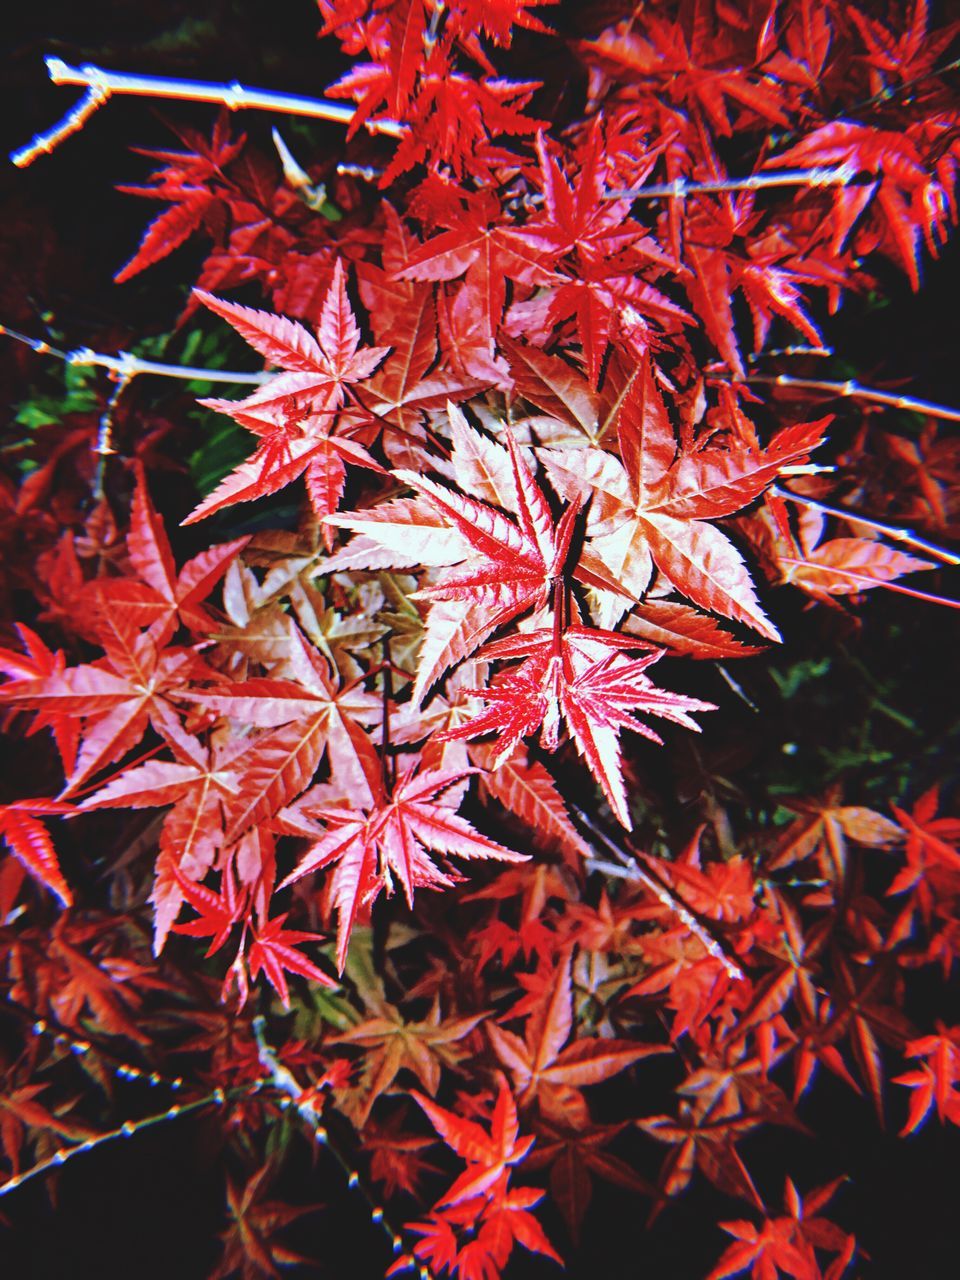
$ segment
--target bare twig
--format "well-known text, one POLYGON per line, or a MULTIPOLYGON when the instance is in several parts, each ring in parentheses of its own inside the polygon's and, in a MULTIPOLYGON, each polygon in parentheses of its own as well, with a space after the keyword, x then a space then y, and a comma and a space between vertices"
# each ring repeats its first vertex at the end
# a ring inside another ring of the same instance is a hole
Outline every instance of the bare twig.
MULTIPOLYGON (((147 1129, 213 1105, 223 1105, 229 1100, 246 1096, 259 1090, 266 1082, 259 1080, 230 1091, 217 1088, 198 1098, 170 1106, 163 1111, 137 1120, 129 1120, 109 1131, 83 1138, 72 1146, 59 1148, 48 1157, 0 1184, 0 1197, 7 1195, 29 1181, 63 1165, 73 1158, 120 1138, 130 1138, 147 1129)), ((81 1057, 93 1052, 119 1079, 140 1080, 153 1087, 165 1087, 177 1093, 188 1086, 182 1077, 169 1078, 158 1073, 112 1059, 110 1055, 72 1030, 44 1019, 38 1019, 31 1023, 34 1036, 49 1035, 56 1044, 81 1057)), ((19 1014, 30 1016, 30 1012, 14 1000, 6 1000, 7 1007, 19 1014)))
POLYGON ((836 398, 854 398, 922 414, 949 421, 960 422, 960 410, 928 401, 863 386, 854 380, 838 381, 799 378, 784 374, 749 374, 742 381, 749 383, 765 384, 801 390, 819 391, 836 398))
MULTIPOLYGON (((367 1203, 372 1221, 382 1229, 389 1239, 394 1254, 401 1254, 403 1247, 403 1238, 386 1219, 383 1207, 370 1194, 358 1175, 332 1141, 329 1132, 322 1123, 322 1104, 318 1106, 316 1092, 303 1089, 288 1068, 280 1062, 266 1037, 266 1019, 258 1015, 253 1022, 253 1030, 257 1045, 259 1062, 275 1087, 289 1105, 293 1106, 311 1131, 316 1142, 328 1150, 342 1169, 349 1187, 358 1191, 367 1203)), ((419 1272, 420 1280, 433 1280, 433 1274, 421 1265, 419 1272)), ((409 1266, 415 1266, 414 1258, 409 1256, 409 1266)))
POLYGON ((32 338, 0 323, 0 336, 7 336, 29 347, 38 354, 51 356, 73 366, 99 367, 106 370, 121 383, 126 384, 135 376, 151 375, 215 383, 232 383, 254 385, 262 385, 273 375, 267 372, 243 372, 177 365, 146 360, 124 351, 111 355, 96 352, 86 347, 65 351, 45 341, 32 338))
POLYGON ((818 187, 848 185, 856 174, 856 168, 847 164, 836 167, 824 167, 755 174, 740 178, 693 181, 679 177, 671 182, 606 191, 604 199, 637 199, 682 198, 693 195, 756 190, 789 186, 818 187))
POLYGON ((147 1129, 191 1113, 213 1104, 222 1104, 230 1096, 244 1096, 250 1092, 253 1086, 245 1086, 241 1091, 233 1091, 229 1096, 225 1091, 218 1089, 203 1097, 190 1102, 173 1105, 163 1112, 138 1120, 125 1122, 115 1129, 81 1141, 71 1147, 59 1148, 49 1157, 0 1184, 0 1197, 4 1196, 36 1177, 62 1166, 74 1157, 88 1152, 116 1139, 132 1137, 147 1129))
MULTIPOLYGON (((45 61, 51 80, 57 85, 73 85, 85 87, 87 92, 81 102, 52 128, 34 137, 31 142, 11 154, 11 161, 20 168, 29 165, 41 155, 50 153, 69 136, 79 130, 94 111, 113 95, 130 95, 218 104, 232 110, 253 109, 295 115, 350 125, 356 113, 353 108, 326 100, 245 87, 236 82, 218 83, 107 71, 88 63, 74 68, 56 57, 47 57, 45 61)), ((369 120, 364 125, 368 132, 400 137, 406 133, 406 126, 392 120, 369 120)))
POLYGON ((600 858, 587 858, 586 865, 588 871, 596 871, 609 877, 640 884, 650 892, 694 934, 710 955, 720 963, 730 978, 736 981, 745 981, 745 974, 736 961, 731 957, 721 941, 690 910, 683 902, 655 873, 640 866, 578 807, 571 804, 570 809, 587 829, 604 844, 617 860, 614 864, 600 858))
POLYGON ((789 490, 774 486, 770 491, 773 495, 845 520, 875 530, 891 540, 913 547, 949 565, 960 565, 960 555, 950 551, 914 534, 909 530, 869 518, 847 508, 833 506, 812 498, 797 494, 789 490))

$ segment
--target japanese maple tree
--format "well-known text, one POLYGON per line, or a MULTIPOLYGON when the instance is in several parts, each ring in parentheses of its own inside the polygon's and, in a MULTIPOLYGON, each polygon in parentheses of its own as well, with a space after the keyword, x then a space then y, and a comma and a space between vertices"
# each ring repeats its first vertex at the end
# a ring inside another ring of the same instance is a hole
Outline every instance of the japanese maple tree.
POLYGON ((25 754, 0 803, 0 974, 11 1026, 0 1055, 1 1196, 112 1138, 197 1112, 218 1129, 226 1219, 213 1277, 303 1274, 324 1251, 300 1220, 357 1187, 388 1242, 379 1271, 490 1280, 590 1258, 591 1216, 627 1218, 636 1263, 692 1183, 708 1187, 719 1227, 697 1275, 838 1280, 867 1259, 871 1225, 844 1217, 841 1169, 785 1164, 816 1139, 818 1073, 883 1126, 960 1125, 960 1027, 927 992, 960 950, 960 832, 945 764, 919 746, 928 731, 870 669, 870 648, 890 619, 891 667, 915 661, 953 614, 960 410, 906 393, 875 352, 867 386, 851 378, 843 320, 919 290, 957 223, 960 105, 954 80, 960 27, 922 1, 756 0, 560 6, 553 0, 317 0, 316 97, 48 62, 52 76, 88 94, 63 122, 13 156, 21 167, 55 148, 120 93, 193 101, 170 122, 182 149, 135 147, 154 172, 119 191, 163 204, 97 304, 120 318, 127 290, 175 278, 183 306, 155 316, 166 336, 117 353, 123 321, 90 323, 73 349, 53 310, 45 337, 5 329, 69 375, 50 412, 26 371, 3 499, 5 603, 0 709, 25 754), (167 1094, 131 1115, 114 1076, 167 1094), (869 737, 876 719, 905 736, 887 750, 869 737), (754 1152, 773 1130, 790 1136, 774 1159, 754 1152), (832 661, 838 702, 816 702, 832 661), (306 1169, 303 1136, 332 1155, 306 1169), (226 110, 251 109, 246 133, 226 110), (797 745, 817 741, 819 770, 797 745))

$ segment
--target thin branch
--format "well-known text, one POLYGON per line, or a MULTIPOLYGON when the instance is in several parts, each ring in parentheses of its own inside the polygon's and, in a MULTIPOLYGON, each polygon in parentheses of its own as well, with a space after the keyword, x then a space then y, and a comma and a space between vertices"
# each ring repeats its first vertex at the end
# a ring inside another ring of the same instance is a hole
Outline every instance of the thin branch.
POLYGON ((115 382, 115 386, 99 419, 97 441, 93 451, 97 459, 93 489, 94 502, 100 502, 105 496, 106 458, 116 453, 113 447, 113 416, 120 399, 130 382, 129 377, 118 377, 115 382))
POLYGON ((383 174, 385 170, 379 167, 362 165, 344 162, 336 165, 336 173, 341 176, 351 176, 367 182, 376 182, 383 174))
POLYGON ((128 352, 122 351, 115 356, 104 355, 84 347, 66 353, 64 358, 70 364, 77 366, 94 366, 106 369, 118 378, 128 381, 134 376, 149 374, 186 380, 195 380, 219 383, 237 383, 262 386, 273 374, 266 372, 244 372, 206 369, 202 367, 182 366, 142 359, 128 352))
POLYGON ((4 1196, 36 1177, 62 1166, 75 1156, 86 1153, 116 1139, 132 1137, 146 1129, 191 1113, 213 1104, 221 1105, 234 1097, 247 1096, 254 1088, 253 1084, 230 1092, 218 1089, 199 1099, 189 1102, 174 1105, 164 1111, 139 1120, 125 1122, 115 1129, 78 1142, 75 1146, 56 1150, 50 1157, 37 1163, 22 1173, 13 1176, 0 1185, 0 1197, 4 1196))
POLYGON ((960 601, 930 593, 922 592, 890 581, 880 581, 876 577, 831 565, 818 564, 814 561, 784 557, 778 557, 778 562, 782 565, 805 568, 848 579, 852 582, 864 584, 863 589, 880 588, 911 597, 923 601, 955 609, 960 609, 960 601))
POLYGON ((757 174, 740 178, 693 181, 681 178, 665 183, 607 191, 604 199, 628 199, 684 198, 691 195, 756 190, 789 186, 820 187, 848 185, 857 172, 854 166, 842 165, 837 167, 822 167, 757 174))
POLYGON ((43 340, 34 339, 0 323, 0 336, 7 336, 27 346, 38 354, 49 355, 73 366, 101 367, 122 383, 129 382, 133 377, 144 374, 215 383, 227 383, 262 385, 273 375, 267 372, 239 372, 169 364, 143 359, 125 351, 112 355, 95 352, 86 347, 65 351, 43 340))
POLYGON ((853 380, 843 382, 814 379, 799 378, 784 374, 771 375, 759 374, 749 374, 742 381, 749 383, 759 383, 803 390, 820 391, 834 397, 860 399, 949 421, 960 422, 960 410, 928 401, 865 387, 853 380))
POLYGON ((762 359, 785 356, 804 356, 829 357, 834 355, 833 348, 825 346, 815 346, 807 344, 794 344, 779 348, 771 348, 755 353, 748 353, 746 357, 748 363, 753 364, 762 359))
POLYGON ((926 81, 943 75, 960 68, 960 57, 933 68, 920 75, 903 81, 898 86, 886 86, 875 94, 852 105, 846 111, 847 115, 888 102, 910 91, 918 85, 926 81))
POLYGON ((887 524, 861 515, 846 508, 836 507, 808 497, 775 486, 769 491, 776 496, 793 502, 877 531, 892 540, 916 548, 949 565, 960 565, 960 555, 950 551, 914 534, 909 530, 887 524))
POLYGON ((36 1018, 31 1010, 8 995, 4 999, 4 1008, 19 1015, 29 1025, 33 1036, 48 1035, 59 1048, 65 1048, 79 1058, 93 1052, 100 1062, 105 1063, 117 1078, 142 1081, 152 1087, 165 1087, 177 1092, 188 1086, 182 1076, 170 1077, 157 1071, 139 1067, 118 1059, 107 1049, 91 1041, 65 1025, 45 1018, 36 1018))
MULTIPOLYGON (((403 1238, 386 1219, 383 1207, 369 1193, 360 1178, 332 1141, 329 1132, 322 1123, 322 1106, 317 1106, 316 1091, 303 1089, 289 1069, 279 1059, 266 1037, 266 1019, 259 1014, 252 1023, 260 1064, 279 1093, 284 1096, 284 1101, 295 1108, 313 1134, 315 1141, 329 1150, 343 1172, 348 1186, 358 1191, 367 1203, 372 1221, 378 1225, 388 1237, 393 1253, 399 1255, 403 1248, 403 1238)), ((419 1270, 420 1280, 433 1280, 433 1274, 422 1265, 419 1270)), ((416 1265, 411 1256, 410 1265, 416 1265)))
MULTIPOLYGON (((245 87, 236 82, 217 83, 106 71, 90 64, 73 68, 55 56, 44 59, 50 78, 56 85, 75 85, 87 88, 87 94, 61 121, 11 154, 10 160, 19 167, 26 167, 43 154, 48 154, 69 136, 79 130, 94 111, 113 95, 130 95, 218 104, 232 110, 253 109, 295 115, 350 125, 356 114, 353 108, 325 100, 245 87)), ((407 126, 392 120, 368 120, 364 126, 369 132, 401 137, 407 132, 407 126)))
POLYGON ((604 844, 617 859, 615 864, 599 858, 586 859, 587 871, 596 871, 613 878, 640 884, 650 892, 694 934, 710 955, 720 963, 729 977, 735 981, 744 981, 746 975, 724 946, 669 887, 656 874, 641 867, 629 859, 625 850, 616 844, 578 806, 570 805, 571 810, 585 827, 604 844))

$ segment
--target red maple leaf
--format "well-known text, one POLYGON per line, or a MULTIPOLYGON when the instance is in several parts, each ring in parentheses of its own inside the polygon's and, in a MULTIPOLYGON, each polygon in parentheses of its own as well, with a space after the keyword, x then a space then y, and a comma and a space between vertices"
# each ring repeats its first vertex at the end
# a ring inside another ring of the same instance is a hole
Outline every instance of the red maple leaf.
POLYGON ((194 130, 182 126, 175 131, 191 150, 182 152, 134 148, 135 153, 167 163, 151 176, 151 186, 141 187, 117 185, 120 192, 170 202, 170 207, 158 215, 147 227, 138 250, 114 278, 117 283, 123 282, 164 258, 203 226, 216 227, 218 212, 222 218, 222 192, 212 189, 211 180, 221 176, 224 168, 239 155, 246 143, 245 134, 231 141, 229 137, 229 115, 224 111, 217 119, 209 142, 194 130))
POLYGON ((622 649, 634 647, 627 636, 572 625, 559 634, 546 631, 529 632, 497 642, 484 649, 485 658, 524 658, 521 666, 498 675, 488 688, 471 691, 492 706, 468 723, 439 733, 438 740, 455 740, 495 732, 500 746, 496 762, 510 755, 520 740, 542 728, 543 746, 556 751, 560 716, 566 721, 579 752, 584 757, 622 825, 631 828, 620 759, 619 731, 626 727, 660 744, 663 740, 634 715, 655 715, 699 732, 699 727, 689 716, 692 711, 716 709, 715 705, 660 689, 645 675, 646 669, 663 655, 661 650, 635 661, 623 657, 622 649))
POLYGON ((32 877, 56 895, 64 907, 72 906, 72 893, 63 876, 53 844, 46 828, 37 818, 37 814, 61 814, 71 812, 73 807, 65 803, 46 799, 24 799, 0 806, 0 834, 13 854, 32 877))
MULTIPOLYGON (((338 912, 337 966, 342 974, 351 931, 360 906, 372 903, 384 889, 391 895, 397 878, 410 905, 417 887, 448 888, 456 882, 426 855, 431 852, 467 858, 525 861, 525 857, 479 834, 470 823, 443 804, 440 798, 445 790, 475 769, 407 773, 396 784, 390 797, 384 797, 367 813, 349 809, 305 810, 306 816, 321 818, 327 830, 312 828, 320 836, 279 888, 287 886, 309 873, 336 864, 330 894, 338 912)), ((311 834, 308 825, 295 830, 300 834, 311 834)))
POLYGON ((323 305, 316 338, 298 322, 222 300, 198 290, 195 294, 212 310, 230 322, 252 347, 285 372, 266 378, 263 387, 242 401, 206 400, 203 404, 230 415, 263 440, 254 454, 232 472, 200 504, 183 523, 191 523, 230 505, 276 492, 306 471, 308 489, 321 517, 336 509, 343 486, 343 460, 379 471, 379 465, 357 441, 333 433, 335 418, 350 385, 366 380, 386 355, 387 348, 361 346, 361 334, 348 298, 342 264, 338 258, 323 305))
MULTIPOLYGON (((508 453, 476 442, 483 439, 464 425, 458 452, 463 468, 470 468, 469 451, 474 446, 488 458, 492 477, 488 492, 517 511, 516 522, 497 509, 405 469, 395 475, 420 493, 421 498, 384 504, 370 512, 353 512, 328 518, 329 523, 356 529, 362 534, 328 562, 327 569, 430 566, 444 569, 420 594, 432 603, 413 696, 417 702, 446 669, 472 653, 493 631, 528 610, 545 605, 566 570, 579 503, 574 501, 556 522, 549 504, 513 437, 507 435, 508 453)), ((570 571, 575 580, 618 593, 618 583, 589 551, 581 554, 570 571)))
POLYGON ((678 451, 667 410, 648 364, 635 379, 620 408, 617 423, 620 457, 598 450, 541 450, 541 455, 554 486, 569 500, 592 498, 587 523, 594 550, 634 597, 641 597, 648 588, 655 564, 675 587, 698 606, 741 621, 775 642, 780 636, 761 609, 745 563, 728 538, 707 521, 736 512, 759 496, 776 478, 782 467, 806 456, 821 440, 825 420, 783 429, 764 450, 759 447, 747 420, 741 415, 733 418, 738 433, 722 445, 712 442, 678 451))

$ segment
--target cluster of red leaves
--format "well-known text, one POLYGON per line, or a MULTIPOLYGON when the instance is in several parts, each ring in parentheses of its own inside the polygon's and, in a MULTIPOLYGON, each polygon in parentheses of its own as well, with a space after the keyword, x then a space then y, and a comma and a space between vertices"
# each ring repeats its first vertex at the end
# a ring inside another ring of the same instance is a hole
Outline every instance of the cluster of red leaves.
MULTIPOLYGON (((55 796, 13 799, 0 810, 0 961, 11 1001, 83 1043, 102 1074, 108 1036, 148 1049, 197 953, 167 946, 171 933, 209 939, 208 957, 224 951, 222 1007, 198 1002, 188 1044, 198 1083, 231 1090, 232 1122, 247 1155, 280 1109, 256 1089, 292 1086, 302 1115, 329 1107, 352 1127, 385 1194, 421 1194, 431 1142, 398 1099, 410 1089, 439 1138, 467 1167, 412 1230, 422 1264, 470 1280, 497 1280, 516 1244, 560 1260, 533 1212, 544 1193, 510 1179, 540 1170, 575 1242, 598 1177, 647 1198, 654 1214, 700 1175, 759 1218, 722 1224, 736 1238, 711 1274, 835 1280, 853 1259, 855 1239, 818 1215, 835 1186, 800 1196, 788 1181, 785 1217, 770 1216, 739 1145, 765 1124, 807 1130, 797 1108, 819 1065, 882 1111, 886 1053, 909 1058, 910 1132, 930 1113, 960 1123, 958 1029, 922 1036, 902 1011, 906 970, 955 961, 960 829, 929 793, 890 817, 830 795, 790 802, 797 818, 786 830, 742 829, 736 845, 697 836, 675 857, 612 842, 607 828, 633 829, 639 753, 625 752, 624 729, 660 745, 650 719, 694 731, 713 704, 653 681, 660 657, 732 660, 780 639, 766 588, 788 582, 816 601, 849 597, 933 565, 876 536, 891 494, 919 530, 950 534, 958 455, 930 429, 830 442, 830 419, 761 392, 746 370, 776 341, 822 342, 815 316, 871 283, 871 256, 892 258, 918 287, 922 249, 936 255, 955 216, 958 109, 937 69, 957 31, 929 29, 921 0, 891 19, 838 3, 605 6, 578 31, 554 32, 535 1, 319 0, 323 29, 357 63, 327 91, 357 105, 344 145, 293 186, 221 118, 209 139, 182 127, 183 152, 144 152, 163 165, 137 193, 167 203, 117 279, 124 282, 202 231, 214 242, 183 318, 225 320, 269 366, 250 396, 202 402, 256 437, 254 449, 182 522, 242 521, 250 504, 305 480, 300 524, 216 542, 178 567, 164 520, 151 501, 150 448, 137 439, 100 502, 61 531, 44 506, 63 478, 62 451, 4 496, 3 532, 31 551, 14 584, 31 583, 43 637, 21 622, 0 655, 0 702, 27 732, 48 731, 65 781, 55 796), (154 809, 155 821, 122 818, 113 916, 53 850, 48 819, 154 809), (584 1090, 671 1053, 684 1074, 662 1112, 601 1123, 584 1090), (305 1024, 272 1065, 252 1037, 247 1000, 260 975, 305 1024), (577 113, 567 83, 506 78, 522 49, 562 47, 583 74, 577 113), (54 924, 16 905, 27 873, 65 908, 54 924), (637 1173, 639 1134, 668 1148, 656 1183, 637 1173), (557 778, 596 784, 586 829, 557 778), (243 283, 265 294, 267 310, 219 296, 243 283), (861 503, 829 533, 821 504, 861 503), (360 129, 396 122, 400 141, 364 141, 360 129), (813 172, 772 190, 754 182, 801 166, 813 172), (150 897, 154 957, 135 927, 150 897), (451 1111, 432 1100, 456 1078, 465 1086, 451 1111), (316 212, 322 177, 342 218, 316 212), (878 899, 875 881, 890 850, 899 858, 878 899), (399 887, 408 911, 372 907, 399 887), (475 861, 486 864, 466 893, 455 888, 475 861), (499 817, 513 848, 480 829, 499 817), (348 175, 375 168, 377 189, 348 175)), ((57 1046, 10 1059, 0 1129, 11 1171, 91 1132, 36 1096, 64 1072, 57 1046)), ((255 1164, 243 1186, 230 1182, 224 1258, 216 1274, 270 1275, 298 1257, 271 1238, 299 1212, 264 1196, 276 1170, 255 1164)))

